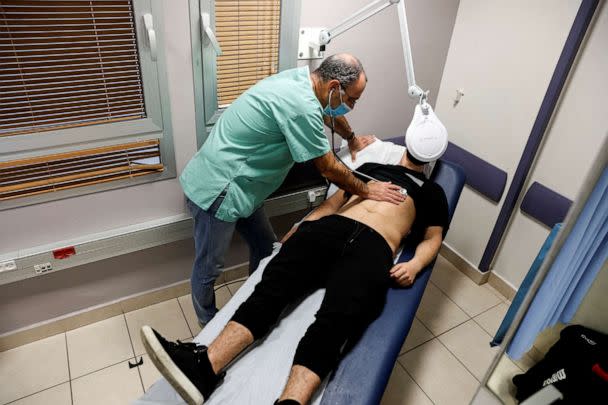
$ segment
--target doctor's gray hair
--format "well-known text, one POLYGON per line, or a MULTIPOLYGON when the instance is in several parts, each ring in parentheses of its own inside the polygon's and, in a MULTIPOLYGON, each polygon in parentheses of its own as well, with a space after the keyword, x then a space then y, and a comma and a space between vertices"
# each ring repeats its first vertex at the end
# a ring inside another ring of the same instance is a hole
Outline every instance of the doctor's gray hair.
MULTIPOLYGON (((343 88, 346 88, 358 80, 361 74, 366 74, 361 63, 357 58, 349 54, 336 54, 327 57, 313 73, 324 82, 331 80, 338 80, 343 88)), ((367 75, 365 75, 366 81, 367 83, 367 75)))

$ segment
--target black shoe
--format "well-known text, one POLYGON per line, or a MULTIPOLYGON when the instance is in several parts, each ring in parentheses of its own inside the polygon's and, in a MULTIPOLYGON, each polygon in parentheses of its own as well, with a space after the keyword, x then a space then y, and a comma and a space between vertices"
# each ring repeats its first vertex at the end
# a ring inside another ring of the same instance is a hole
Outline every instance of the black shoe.
POLYGON ((207 400, 216 387, 222 382, 225 373, 221 373, 219 376, 214 373, 207 354, 207 347, 193 343, 171 342, 166 340, 162 336, 149 326, 143 326, 140 331, 143 344, 153 363, 160 372, 180 395, 189 405, 200 405, 207 400))
POLYGON ((301 405, 299 402, 292 399, 288 399, 280 401, 277 399, 274 404, 275 405, 301 405))

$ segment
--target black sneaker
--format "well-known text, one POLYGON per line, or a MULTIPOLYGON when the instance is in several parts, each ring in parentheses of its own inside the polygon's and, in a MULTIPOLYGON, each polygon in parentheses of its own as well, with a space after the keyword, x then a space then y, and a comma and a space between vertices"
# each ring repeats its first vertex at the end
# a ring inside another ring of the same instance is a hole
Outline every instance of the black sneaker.
POLYGON ((153 363, 160 372, 180 395, 189 405, 201 405, 211 394, 214 390, 223 380, 225 373, 218 375, 214 373, 207 355, 207 347, 193 343, 171 342, 166 340, 162 336, 149 326, 143 326, 140 331, 143 344, 153 363))

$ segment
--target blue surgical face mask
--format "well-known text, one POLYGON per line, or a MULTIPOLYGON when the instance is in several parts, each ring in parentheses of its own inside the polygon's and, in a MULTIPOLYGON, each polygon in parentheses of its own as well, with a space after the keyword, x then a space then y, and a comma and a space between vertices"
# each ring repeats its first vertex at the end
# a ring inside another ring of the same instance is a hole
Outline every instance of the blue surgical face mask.
POLYGON ((331 97, 334 90, 330 90, 329 96, 328 97, 328 101, 327 105, 324 110, 324 114, 333 117, 343 116, 352 110, 347 104, 343 102, 342 92, 342 88, 339 86, 340 98, 341 104, 337 107, 335 109, 331 107, 331 97))

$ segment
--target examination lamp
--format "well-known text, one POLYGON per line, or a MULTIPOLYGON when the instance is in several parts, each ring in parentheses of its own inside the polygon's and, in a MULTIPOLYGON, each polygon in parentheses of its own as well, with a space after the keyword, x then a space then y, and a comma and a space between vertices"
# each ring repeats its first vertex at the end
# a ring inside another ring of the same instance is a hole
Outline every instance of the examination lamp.
POLYGON ((300 41, 298 53, 300 59, 317 59, 322 58, 327 44, 333 39, 376 14, 393 5, 397 5, 400 24, 400 29, 408 86, 408 96, 418 101, 412 121, 407 130, 406 141, 406 146, 415 158, 424 162, 429 162, 441 156, 447 147, 447 130, 439 120, 427 102, 428 93, 416 84, 411 49, 405 6, 405 0, 376 0, 359 10, 331 29, 321 28, 303 28, 300 32, 300 41))

